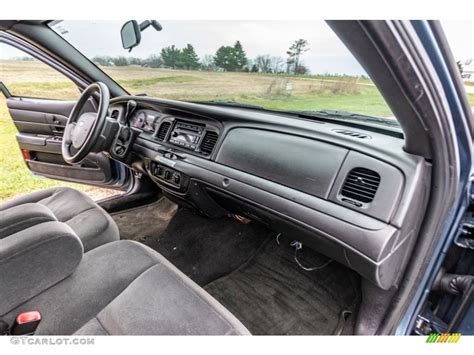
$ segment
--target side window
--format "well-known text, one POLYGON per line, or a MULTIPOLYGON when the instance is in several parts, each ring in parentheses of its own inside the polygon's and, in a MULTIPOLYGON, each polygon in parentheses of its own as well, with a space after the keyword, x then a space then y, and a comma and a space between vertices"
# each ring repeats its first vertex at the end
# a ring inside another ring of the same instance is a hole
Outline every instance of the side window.
POLYGON ((30 97, 52 99, 59 99, 74 100, 79 98, 80 93, 76 85, 68 78, 53 68, 38 60, 24 52, 4 43, 0 43, 0 79, 13 96, 30 97))

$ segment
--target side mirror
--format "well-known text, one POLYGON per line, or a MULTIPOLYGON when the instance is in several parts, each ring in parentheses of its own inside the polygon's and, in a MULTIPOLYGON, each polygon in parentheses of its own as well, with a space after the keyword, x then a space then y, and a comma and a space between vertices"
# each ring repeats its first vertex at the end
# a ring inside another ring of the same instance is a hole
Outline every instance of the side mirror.
POLYGON ((136 20, 132 20, 127 22, 122 26, 121 33, 122 45, 124 49, 128 49, 130 51, 135 47, 139 45, 141 40, 141 35, 140 26, 136 20))
POLYGON ((124 49, 128 49, 130 51, 135 47, 139 45, 141 40, 141 32, 147 28, 151 26, 157 31, 162 31, 162 26, 158 21, 154 20, 151 21, 147 20, 139 24, 136 20, 132 20, 127 22, 122 26, 121 33, 122 45, 124 49))

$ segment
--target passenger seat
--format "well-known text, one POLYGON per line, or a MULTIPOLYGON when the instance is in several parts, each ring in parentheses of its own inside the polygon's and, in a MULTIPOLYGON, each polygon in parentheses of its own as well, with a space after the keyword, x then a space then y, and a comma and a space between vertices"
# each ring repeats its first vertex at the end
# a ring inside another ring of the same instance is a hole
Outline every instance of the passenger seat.
MULTIPOLYGON (((32 310, 41 312, 42 319, 34 335, 250 335, 249 331, 232 314, 205 291, 181 272, 162 256, 146 246, 137 242, 123 240, 104 244, 83 255, 76 269, 69 276, 0 317, 4 321, 11 325, 18 314, 32 310)), ((62 227, 58 229, 65 242, 69 238, 69 252, 75 257, 83 251, 73 243, 75 236, 66 237, 67 231, 62 227), (78 252, 73 253, 72 248, 78 252)), ((70 256, 61 263, 71 264, 70 256)))
POLYGON ((56 220, 68 224, 74 231, 80 239, 86 252, 100 245, 120 239, 118 228, 111 216, 85 194, 72 188, 61 187, 37 191, 17 198, 10 201, 0 204, 0 215, 7 213, 7 210, 15 209, 19 221, 26 219, 22 217, 23 210, 31 209, 33 203, 41 205, 49 209, 56 220))

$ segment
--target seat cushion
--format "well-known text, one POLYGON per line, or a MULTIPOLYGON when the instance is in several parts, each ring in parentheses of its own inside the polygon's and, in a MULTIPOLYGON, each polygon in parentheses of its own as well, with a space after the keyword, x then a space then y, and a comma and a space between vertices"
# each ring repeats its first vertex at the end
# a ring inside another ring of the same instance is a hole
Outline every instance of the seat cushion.
POLYGON ((42 335, 134 335, 208 335, 249 334, 248 330, 228 311, 213 298, 155 251, 137 242, 124 240, 105 244, 85 254, 79 266, 71 276, 6 315, 2 316, 3 320, 12 321, 17 314, 27 310, 39 310, 43 318, 35 334, 42 335))
POLYGON ((25 204, 32 203, 38 203, 50 209, 58 221, 67 223, 78 236, 82 242, 86 252, 98 246, 112 241, 119 240, 119 230, 112 218, 88 196, 79 191, 69 188, 61 187, 37 191, 14 199, 0 205, 0 211, 25 204))

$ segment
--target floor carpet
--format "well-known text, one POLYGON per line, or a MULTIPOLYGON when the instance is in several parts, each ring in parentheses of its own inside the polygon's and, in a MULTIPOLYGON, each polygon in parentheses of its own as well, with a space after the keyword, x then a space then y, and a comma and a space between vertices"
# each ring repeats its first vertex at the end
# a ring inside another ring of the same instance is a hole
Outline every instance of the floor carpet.
POLYGON ((119 228, 121 239, 127 239, 140 241, 147 236, 152 235, 160 235, 167 227, 172 218, 178 210, 178 206, 163 196, 162 198, 155 202, 150 204, 121 212, 112 214, 112 217, 118 226, 119 228))
POLYGON ((264 242, 270 238, 275 233, 255 223, 242 224, 231 218, 224 218, 212 219, 202 216, 187 208, 180 208, 163 233, 153 233, 142 239, 142 242, 160 253, 199 285, 203 286, 235 270, 250 259, 264 242))
MULTIPOLYGON (((359 282, 360 278, 356 273, 333 261, 320 270, 306 271, 294 260, 295 249, 289 245, 293 239, 282 236, 276 241, 276 233, 256 223, 242 224, 231 218, 209 219, 187 208, 179 208, 169 200, 163 199, 151 205, 113 216, 119 225, 123 238, 139 240, 160 253, 188 276, 204 288, 234 314, 254 335, 296 335, 351 334, 360 298, 359 282)), ((328 261, 326 257, 304 246, 297 254, 299 263, 305 267, 322 265, 328 261)))
MULTIPOLYGON (((322 269, 314 271, 305 271, 294 260, 294 248, 290 246, 291 239, 280 238, 278 244, 275 238, 267 241, 251 260, 233 272, 206 285, 205 289, 218 300, 246 326, 253 335, 297 335, 348 334, 352 332, 352 325, 359 299, 359 276, 339 263, 332 262, 322 269)), ((323 265, 329 259, 305 247, 298 251, 298 261, 305 267, 323 265)))

